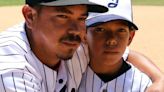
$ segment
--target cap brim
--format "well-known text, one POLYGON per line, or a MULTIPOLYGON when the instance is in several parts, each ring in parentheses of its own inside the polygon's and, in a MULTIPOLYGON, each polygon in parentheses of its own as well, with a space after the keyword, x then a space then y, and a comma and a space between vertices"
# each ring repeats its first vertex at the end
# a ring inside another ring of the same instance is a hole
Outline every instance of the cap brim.
POLYGON ((105 7, 100 5, 88 5, 88 11, 91 12, 103 13, 108 11, 108 8, 105 7))
POLYGON ((80 4, 84 5, 83 4, 88 6, 88 12, 92 12, 103 13, 108 11, 108 8, 102 5, 101 5, 94 3, 90 2, 87 0, 68 0, 66 3, 66 0, 60 0, 56 1, 43 3, 40 3, 40 5, 51 6, 62 6, 77 5, 82 5, 80 4))
POLYGON ((113 14, 110 14, 106 15, 102 15, 93 17, 86 20, 86 23, 87 27, 91 27, 99 25, 103 23, 115 20, 124 20, 128 22, 133 26, 135 30, 138 30, 138 28, 134 23, 127 19, 123 17, 113 14))

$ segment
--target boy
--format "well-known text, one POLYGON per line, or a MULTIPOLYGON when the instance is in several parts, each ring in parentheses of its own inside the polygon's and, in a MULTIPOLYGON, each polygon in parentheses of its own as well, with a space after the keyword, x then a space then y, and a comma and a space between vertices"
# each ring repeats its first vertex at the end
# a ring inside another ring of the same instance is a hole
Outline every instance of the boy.
POLYGON ((132 22, 131 2, 132 1, 128 0, 126 2, 124 1, 119 1, 118 5, 116 6, 110 6, 113 8, 109 9, 109 13, 99 14, 91 14, 88 19, 86 25, 87 23, 88 28, 87 39, 88 46, 89 48, 90 62, 85 73, 83 74, 82 81, 79 88, 79 92, 144 92, 148 86, 150 86, 152 82, 150 78, 145 74, 140 71, 131 64, 126 61, 126 60, 122 58, 122 56, 126 48, 131 42, 135 34, 135 30, 138 30, 137 26, 132 22))

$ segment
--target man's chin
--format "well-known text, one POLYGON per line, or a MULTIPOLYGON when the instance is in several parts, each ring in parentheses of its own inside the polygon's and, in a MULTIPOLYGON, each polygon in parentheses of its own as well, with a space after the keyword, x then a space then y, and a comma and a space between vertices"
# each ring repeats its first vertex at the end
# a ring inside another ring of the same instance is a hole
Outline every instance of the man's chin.
POLYGON ((57 55, 59 59, 66 60, 71 59, 72 58, 74 53, 75 53, 75 50, 71 49, 62 53, 58 53, 57 55))
POLYGON ((69 56, 59 56, 59 58, 63 60, 67 60, 72 59, 73 55, 69 56))

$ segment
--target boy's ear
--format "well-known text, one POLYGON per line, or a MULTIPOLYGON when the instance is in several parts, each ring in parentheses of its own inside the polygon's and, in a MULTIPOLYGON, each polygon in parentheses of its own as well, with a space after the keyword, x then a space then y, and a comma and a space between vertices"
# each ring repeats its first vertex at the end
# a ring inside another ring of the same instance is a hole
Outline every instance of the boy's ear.
POLYGON ((33 8, 28 5, 24 5, 26 6, 23 6, 22 11, 22 13, 25 19, 26 25, 30 30, 32 27, 33 22, 34 18, 34 12, 35 12, 33 8))
POLYGON ((135 31, 130 31, 129 40, 128 47, 130 45, 132 41, 134 36, 135 36, 135 31))

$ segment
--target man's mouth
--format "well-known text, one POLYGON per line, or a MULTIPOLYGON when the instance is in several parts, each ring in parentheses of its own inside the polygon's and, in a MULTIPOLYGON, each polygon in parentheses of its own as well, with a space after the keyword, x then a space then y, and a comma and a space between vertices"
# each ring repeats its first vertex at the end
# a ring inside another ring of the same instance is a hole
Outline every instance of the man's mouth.
POLYGON ((75 47, 79 46, 80 43, 76 41, 63 41, 62 43, 70 47, 75 47))

